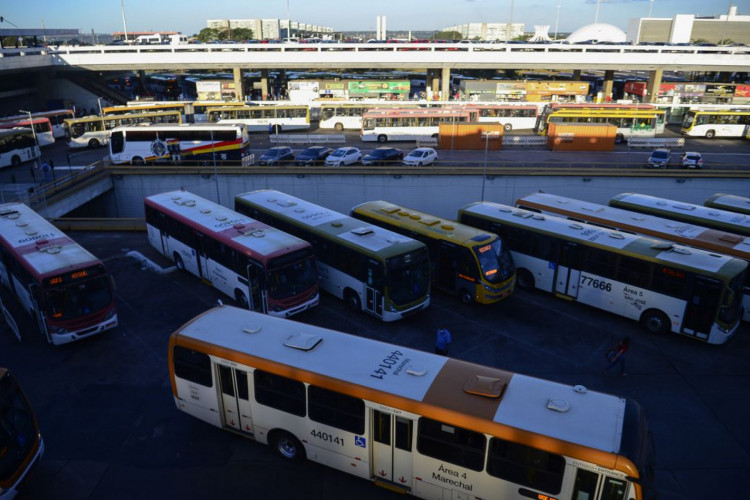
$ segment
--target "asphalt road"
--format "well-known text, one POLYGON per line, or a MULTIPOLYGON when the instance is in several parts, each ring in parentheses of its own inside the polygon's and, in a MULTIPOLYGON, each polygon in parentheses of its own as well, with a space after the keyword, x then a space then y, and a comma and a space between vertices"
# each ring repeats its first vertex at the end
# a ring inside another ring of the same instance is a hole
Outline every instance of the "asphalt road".
MULTIPOLYGON (((193 276, 178 272, 157 273, 143 267, 140 260, 125 255, 135 249, 165 268, 170 264, 149 248, 144 233, 87 233, 71 235, 103 260, 115 279, 120 326, 95 338, 59 347, 47 345, 35 334, 29 318, 12 306, 24 334, 20 345, 6 329, 0 329, 0 363, 16 373, 35 408, 47 448, 44 457, 20 499, 117 499, 255 497, 303 499, 357 498, 361 500, 404 498, 347 474, 309 462, 291 465, 280 460, 268 447, 218 429, 177 410, 171 394, 166 360, 168 335, 186 321, 222 300, 232 302, 193 276)), ((747 478, 750 473, 750 344, 750 326, 746 323, 727 345, 709 346, 687 338, 649 335, 629 320, 541 293, 519 291, 505 301, 491 306, 461 305, 455 297, 436 292, 427 311, 402 321, 385 324, 369 316, 349 312, 339 300, 324 294, 320 306, 300 316, 296 320, 425 350, 432 350, 436 327, 443 322, 453 334, 452 356, 513 371, 636 399, 643 405, 656 443, 656 490, 661 500, 747 498, 747 478), (603 377, 604 352, 620 335, 632 337, 626 377, 603 377)))

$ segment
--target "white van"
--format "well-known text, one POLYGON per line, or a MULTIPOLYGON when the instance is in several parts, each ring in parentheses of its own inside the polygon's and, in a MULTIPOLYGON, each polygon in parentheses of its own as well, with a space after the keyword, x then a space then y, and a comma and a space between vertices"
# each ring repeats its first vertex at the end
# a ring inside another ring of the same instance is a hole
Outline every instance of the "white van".
POLYGON ((169 35, 169 44, 172 45, 179 45, 188 44, 188 36, 181 34, 171 34, 173 35, 169 35))

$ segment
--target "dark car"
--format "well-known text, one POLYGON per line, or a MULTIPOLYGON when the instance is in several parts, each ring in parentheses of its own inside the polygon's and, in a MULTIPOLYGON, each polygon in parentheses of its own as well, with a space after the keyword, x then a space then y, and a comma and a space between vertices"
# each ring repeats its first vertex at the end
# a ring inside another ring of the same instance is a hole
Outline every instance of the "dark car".
POLYGON ((259 165, 279 165, 283 163, 291 163, 294 159, 294 155, 292 149, 287 146, 278 146, 276 147, 272 147, 259 158, 259 165))
POLYGON ((327 157, 333 150, 330 148, 322 146, 310 146, 299 154, 296 159, 296 165, 323 165, 327 157))
POLYGON ((395 148, 389 147, 381 147, 375 149, 371 152, 363 156, 362 161, 362 165, 377 165, 400 164, 400 163, 404 156, 403 152, 395 148))

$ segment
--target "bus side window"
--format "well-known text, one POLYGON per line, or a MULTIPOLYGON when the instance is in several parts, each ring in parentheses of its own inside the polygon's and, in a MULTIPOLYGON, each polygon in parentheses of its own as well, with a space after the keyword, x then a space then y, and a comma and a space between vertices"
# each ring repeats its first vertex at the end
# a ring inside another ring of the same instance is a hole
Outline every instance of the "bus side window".
POLYGON ((625 480, 611 477, 605 477, 600 500, 623 500, 627 491, 627 483, 625 480))

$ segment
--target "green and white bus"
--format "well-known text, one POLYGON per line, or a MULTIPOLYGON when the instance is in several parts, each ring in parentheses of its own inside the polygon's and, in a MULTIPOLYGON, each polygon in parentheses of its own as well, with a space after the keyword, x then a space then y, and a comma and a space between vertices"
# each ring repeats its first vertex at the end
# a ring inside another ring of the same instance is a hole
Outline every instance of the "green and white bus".
POLYGON ((717 193, 708 198, 704 203, 704 206, 721 210, 743 214, 750 215, 750 198, 729 194, 717 193))
POLYGON ((739 213, 658 197, 634 193, 622 193, 610 199, 609 205, 614 207, 650 215, 654 215, 677 221, 685 222, 705 227, 724 231, 744 236, 750 236, 750 215, 739 213))
POLYGON ((625 233, 563 218, 490 202, 477 202, 459 209, 459 221, 498 234, 510 248, 517 267, 517 281, 520 287, 541 289, 566 299, 579 302, 638 321, 651 333, 673 332, 711 344, 725 343, 739 327, 742 305, 742 289, 748 264, 743 260, 698 249, 681 246, 668 241, 625 233))
POLYGON ((348 303, 351 309, 358 311, 362 310, 384 321, 394 321, 429 307, 430 269, 427 248, 423 243, 275 190, 260 190, 235 196, 235 210, 309 242, 315 251, 321 288, 348 303))

